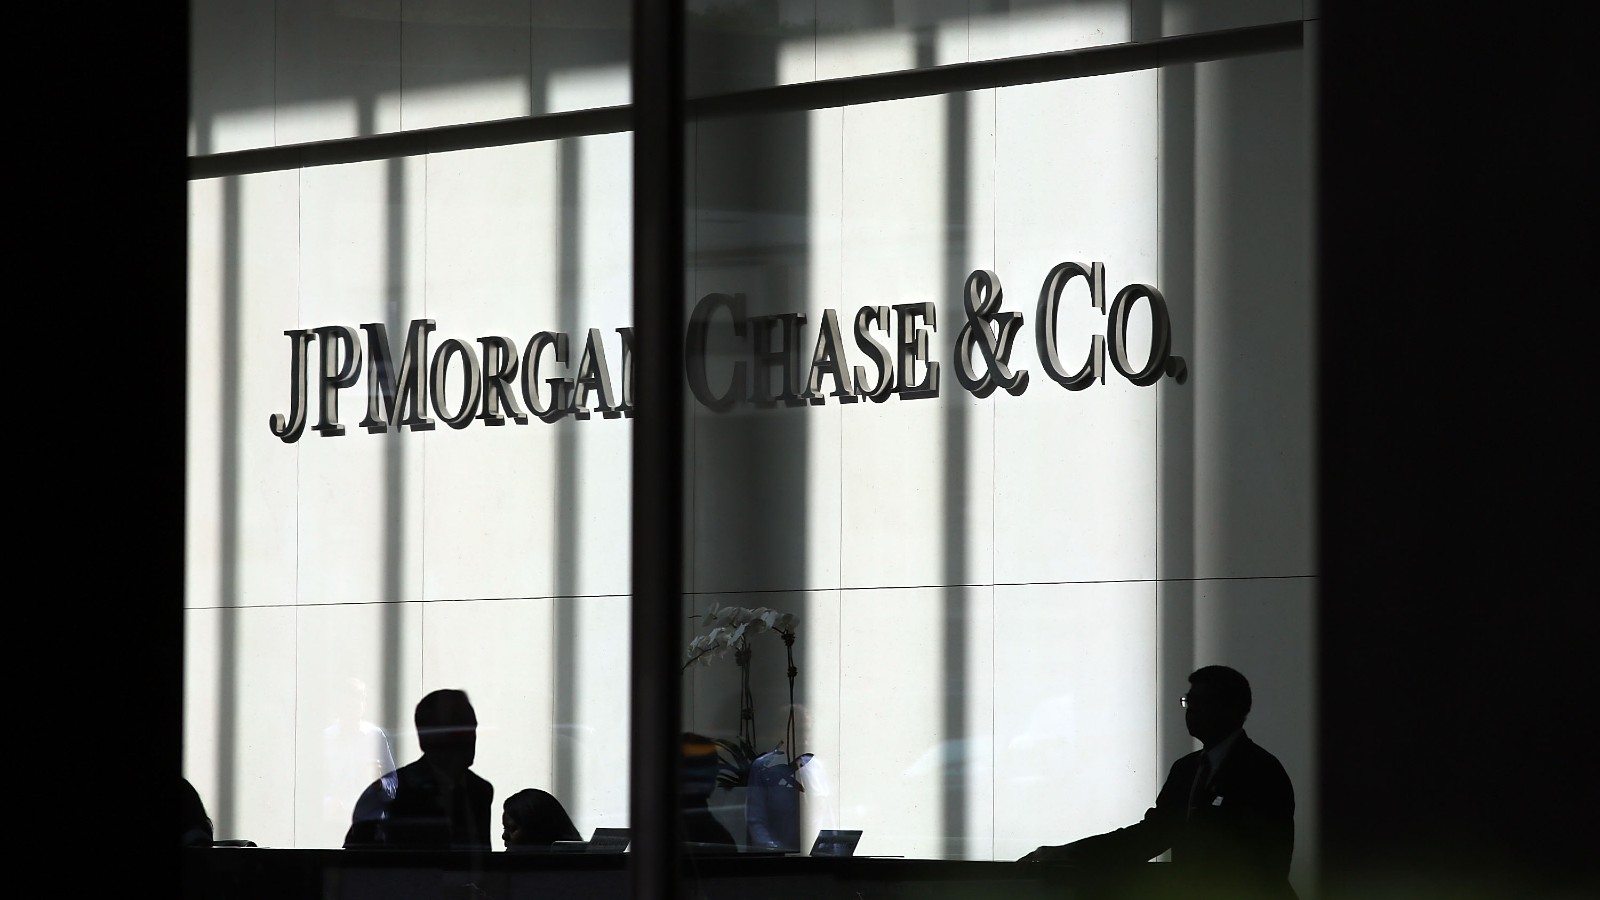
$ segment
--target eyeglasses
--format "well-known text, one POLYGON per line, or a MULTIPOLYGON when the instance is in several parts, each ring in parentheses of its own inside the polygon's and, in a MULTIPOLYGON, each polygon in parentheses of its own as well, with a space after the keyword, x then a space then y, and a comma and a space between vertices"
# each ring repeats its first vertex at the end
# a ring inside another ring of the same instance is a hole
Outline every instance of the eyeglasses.
POLYGON ((1189 702, 1189 698, 1187 694, 1180 696, 1180 707, 1187 709, 1189 702))

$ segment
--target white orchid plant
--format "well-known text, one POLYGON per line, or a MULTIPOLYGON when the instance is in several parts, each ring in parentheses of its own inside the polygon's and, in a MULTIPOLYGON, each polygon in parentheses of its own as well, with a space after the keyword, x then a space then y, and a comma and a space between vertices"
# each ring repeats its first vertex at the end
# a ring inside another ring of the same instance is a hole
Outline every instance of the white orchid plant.
POLYGON ((709 630, 697 636, 689 643, 685 668, 696 663, 709 665, 716 659, 747 649, 750 636, 769 630, 777 633, 791 644, 798 625, 798 618, 794 613, 783 612, 764 607, 752 608, 718 605, 713 603, 712 609, 701 617, 709 630))
POLYGON ((750 637, 768 630, 780 636, 785 646, 788 665, 787 674, 790 700, 784 747, 792 754, 794 743, 794 682, 798 671, 794 663, 793 646, 798 625, 798 615, 763 607, 751 608, 713 604, 712 608, 702 616, 706 630, 692 639, 688 647, 684 670, 697 663, 708 665, 732 652, 740 669, 740 723, 738 739, 718 739, 713 742, 719 747, 719 784, 725 787, 738 787, 748 783, 750 767, 759 754, 756 746, 754 700, 750 685, 750 637))

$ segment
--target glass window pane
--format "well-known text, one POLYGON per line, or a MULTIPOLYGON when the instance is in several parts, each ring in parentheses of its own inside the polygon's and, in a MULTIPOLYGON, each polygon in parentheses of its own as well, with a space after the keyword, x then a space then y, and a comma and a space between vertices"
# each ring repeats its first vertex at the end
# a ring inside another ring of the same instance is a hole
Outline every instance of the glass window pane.
MULTIPOLYGON (((1305 889, 1315 869, 1316 784, 1312 758, 1313 543, 1312 323, 1306 55, 1295 47, 1155 67, 1126 47, 1090 76, 1070 70, 1006 82, 1008 69, 922 70, 1083 47, 1093 5, 1038 3, 998 10, 870 7, 879 18, 843 26, 819 7, 814 29, 689 17, 689 42, 727 37, 744 48, 734 69, 691 73, 691 93, 767 88, 739 104, 690 104, 688 234, 689 575, 685 731, 719 744, 725 778, 704 795, 706 814, 744 850, 808 852, 823 830, 861 831, 856 854, 935 860, 1007 860, 1140 821, 1180 760, 1201 747, 1174 699, 1204 665, 1231 665, 1255 685, 1246 734, 1282 762, 1295 791, 1293 882, 1305 889), (729 626, 766 610, 797 618, 792 649, 774 628, 729 626), (894 72, 897 78, 808 93, 802 81, 894 72), (958 90, 966 71, 985 73, 997 86, 958 90), (741 38, 763 33, 764 60, 741 38)), ((1105 44, 1215 30, 1200 20, 1150 22, 1114 4, 1103 6, 1105 44)), ((1269 9, 1238 9, 1239 25, 1283 20, 1269 9)))
POLYGON ((1202 16, 1156 3, 686 3, 683 319, 670 328, 643 330, 634 313, 633 243, 665 239, 634 220, 634 137, 621 117, 553 115, 630 104, 631 7, 623 2, 278 4, 274 11, 218 0, 194 4, 192 156, 210 168, 190 182, 189 371, 187 438, 185 773, 211 814, 215 836, 275 848, 336 849, 387 831, 431 834, 407 845, 505 849, 503 814, 554 796, 577 839, 630 822, 630 711, 679 694, 683 818, 689 852, 798 855, 847 845, 854 854, 957 863, 1009 860, 1137 821, 1195 749, 1224 743, 1173 701, 1206 664, 1234 666, 1255 688, 1247 735, 1282 762, 1297 797, 1292 883, 1310 885, 1317 859, 1312 727, 1314 621, 1310 97, 1296 4, 1221 3, 1202 16), (682 529, 683 623, 659 635, 685 662, 678 680, 630 691, 635 353, 683 342, 682 529), (395 826, 393 805, 417 764, 434 764, 472 803, 395 826), (1147 45, 1181 35, 1188 52, 1153 62, 1147 45), (460 729, 471 727, 473 777, 461 776, 460 729), (418 703, 442 688, 466 691, 471 722, 454 699, 418 703))
POLYGON ((572 839, 628 824, 629 452, 626 330, 630 327, 631 136, 613 131, 401 155, 363 137, 628 102, 628 4, 408 4, 282 4, 262 20, 250 4, 195 3, 195 154, 307 141, 343 141, 352 163, 282 167, 266 156, 233 163, 236 172, 190 182, 189 367, 190 379, 184 764, 220 838, 275 848, 335 848, 354 843, 501 849, 505 801, 527 788, 554 795, 572 822, 572 839), (493 788, 441 832, 391 822, 420 760, 441 759, 420 701, 441 688, 465 691, 477 723, 471 771, 493 788), (398 794, 380 804, 379 838, 356 836, 379 790, 398 794))

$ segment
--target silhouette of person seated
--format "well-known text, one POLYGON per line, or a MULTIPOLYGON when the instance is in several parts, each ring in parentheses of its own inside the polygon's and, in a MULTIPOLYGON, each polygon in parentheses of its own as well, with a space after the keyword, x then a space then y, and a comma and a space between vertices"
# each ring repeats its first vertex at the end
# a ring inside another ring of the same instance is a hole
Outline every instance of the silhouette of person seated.
POLYGON ((489 849, 493 785, 469 770, 475 758, 477 717, 465 692, 448 689, 431 692, 419 701, 414 716, 422 756, 419 760, 386 774, 368 786, 357 801, 344 842, 345 848, 489 849))
POLYGON ((1058 862, 1090 867, 1141 863, 1171 849, 1173 883, 1184 896, 1295 898, 1287 879, 1293 846, 1294 797, 1290 779, 1277 759, 1247 737, 1242 727, 1251 707, 1251 688, 1242 674, 1223 666, 1206 666, 1189 675, 1190 690, 1182 699, 1188 733, 1202 743, 1202 748, 1175 761, 1154 805, 1137 824, 1063 845, 1042 846, 1022 858, 1024 862, 1058 862))
POLYGON ((198 792, 187 779, 181 780, 180 797, 180 813, 181 847, 211 847, 213 840, 213 824, 206 811, 198 792))
POLYGON ((557 841, 580 841, 580 835, 561 803, 552 795, 544 791, 530 788, 516 792, 505 800, 502 815, 502 839, 507 850, 534 848, 548 848, 557 841))
POLYGON ((716 745, 709 737, 687 732, 683 735, 683 759, 681 800, 685 841, 692 844, 725 846, 732 850, 737 846, 734 838, 709 810, 708 797, 715 788, 719 764, 716 745))

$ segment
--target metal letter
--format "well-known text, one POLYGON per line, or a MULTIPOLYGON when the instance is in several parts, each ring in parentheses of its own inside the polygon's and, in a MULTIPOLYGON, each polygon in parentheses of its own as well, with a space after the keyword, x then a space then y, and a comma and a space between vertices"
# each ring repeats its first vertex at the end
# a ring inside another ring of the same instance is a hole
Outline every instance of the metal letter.
POLYGON ((632 327, 620 327, 616 329, 621 339, 621 397, 620 412, 627 417, 632 417, 634 408, 634 352, 634 331, 632 327))
POLYGON ((1050 272, 1040 290, 1036 316, 1036 342, 1039 356, 1050 378, 1069 390, 1075 391, 1087 388, 1097 380, 1104 382, 1105 338, 1098 334, 1092 336, 1089 355, 1082 368, 1074 375, 1065 374, 1057 349, 1056 329, 1061 293, 1073 278, 1082 277, 1089 286, 1091 304, 1105 316, 1104 283, 1104 265, 1095 261, 1088 270, 1075 261, 1057 264, 1050 272))
POLYGON ((1109 341, 1111 361, 1116 370, 1137 386, 1146 386, 1156 383, 1167 371, 1171 340, 1169 315, 1163 295, 1153 286, 1142 284, 1127 285, 1118 294, 1111 305, 1109 341), (1143 368, 1137 371, 1133 370, 1126 346, 1126 326, 1132 307, 1142 297, 1148 299, 1151 311, 1151 344, 1148 358, 1143 368))
POLYGON ((541 402, 537 386, 542 351, 545 347, 553 345, 555 358, 558 363, 565 365, 568 359, 568 335, 564 333, 554 333, 543 331, 534 335, 524 352, 521 382, 522 395, 531 413, 546 423, 554 423, 566 414, 571 393, 572 379, 559 376, 545 379, 551 388, 551 402, 547 405, 541 402))
POLYGON ((819 333, 811 361, 806 390, 803 396, 815 405, 825 402, 820 383, 825 375, 831 374, 835 381, 835 390, 831 393, 842 402, 855 402, 844 346, 835 310, 825 309, 819 328, 819 333))
POLYGON ((800 313, 783 313, 774 315, 752 317, 749 321, 753 327, 752 342, 754 381, 752 400, 759 406, 769 406, 781 400, 787 405, 798 405, 804 402, 801 398, 802 388, 800 381, 800 338, 805 316, 800 313), (781 389, 777 394, 772 393, 771 377, 773 366, 781 369, 781 389), (779 326, 780 338, 779 345, 773 349, 770 337, 775 325, 779 326))
POLYGON ((1017 396, 1027 388, 1027 374, 1026 370, 1010 371, 1008 364, 1012 344, 1023 317, 1017 312, 998 312, 1003 298, 1003 290, 997 275, 990 270, 976 270, 969 275, 964 287, 963 300, 967 320, 958 333, 955 344, 955 351, 958 381, 977 397, 986 397, 998 386, 1017 396), (971 353, 975 342, 986 362, 986 370, 980 378, 972 369, 971 353), (989 327, 991 322, 996 326, 992 332, 989 327))
POLYGON ((469 345, 457 339, 451 338, 442 342, 433 357, 431 365, 431 395, 434 410, 447 425, 455 429, 466 428, 475 416, 480 399, 481 373, 479 362, 475 352, 469 345), (454 415, 447 412, 445 393, 447 375, 450 357, 457 354, 461 356, 467 368, 463 382, 461 407, 454 415))
POLYGON ((338 422, 338 390, 354 385, 360 373, 361 351, 355 329, 346 326, 334 325, 314 329, 321 346, 319 373, 319 420, 314 429, 325 437, 343 435, 345 429, 338 422))
POLYGON ((937 331, 936 312, 933 302, 910 303, 893 306, 897 316, 897 367, 895 392, 904 400, 939 396, 939 362, 929 360, 929 330, 937 331), (913 385, 910 381, 915 362, 926 363, 926 370, 923 380, 913 385), (918 318, 926 318, 928 329, 919 328, 915 323, 918 318))
POLYGON ((590 328, 576 377, 577 388, 573 405, 574 415, 580 419, 589 419, 588 397, 591 391, 598 391, 600 398, 599 408, 605 418, 614 418, 621 415, 612 387, 601 334, 598 328, 590 328))
POLYGON ((863 367, 854 367, 853 372, 856 393, 877 402, 885 402, 894 392, 894 372, 893 363, 888 349, 871 336, 870 329, 875 323, 887 333, 889 326, 889 308, 885 306, 863 306, 857 312, 854 322, 854 332, 858 346, 878 366, 878 377, 870 389, 866 389, 867 373, 863 367))
POLYGON ((371 433, 382 433, 395 425, 396 411, 404 410, 404 416, 398 424, 414 431, 433 430, 435 421, 427 416, 427 396, 425 380, 425 367, 428 359, 427 336, 437 328, 433 319, 417 319, 410 322, 397 378, 393 372, 391 349, 383 323, 370 323, 360 326, 367 334, 367 414, 359 424, 371 433))
POLYGON ((298 440, 303 431, 306 417, 307 395, 307 352, 313 336, 310 330, 297 329, 284 332, 291 340, 290 408, 287 416, 275 413, 270 416, 269 423, 272 433, 286 443, 292 443, 298 440))
POLYGON ((518 355, 514 340, 501 336, 485 336, 478 339, 483 348, 482 355, 483 383, 482 410, 478 417, 491 426, 503 425, 507 418, 500 413, 500 406, 503 401, 509 417, 519 425, 527 424, 529 420, 516 401, 511 385, 518 369, 518 355))
POLYGON ((732 319, 733 334, 743 339, 746 330, 745 307, 745 295, 713 293, 705 296, 697 303, 690 317, 685 347, 685 365, 687 379, 691 392, 700 403, 715 412, 724 412, 746 397, 746 384, 745 363, 741 361, 734 362, 732 379, 729 389, 720 396, 712 393, 706 378, 707 337, 712 315, 719 306, 727 308, 732 319))

